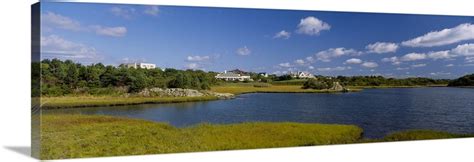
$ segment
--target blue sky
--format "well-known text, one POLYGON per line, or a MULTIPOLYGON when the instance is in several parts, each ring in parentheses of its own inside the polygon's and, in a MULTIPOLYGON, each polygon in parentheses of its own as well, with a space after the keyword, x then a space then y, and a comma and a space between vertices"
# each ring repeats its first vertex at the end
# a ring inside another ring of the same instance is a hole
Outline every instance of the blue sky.
POLYGON ((388 77, 409 77, 454 78, 474 72, 474 17, 384 14, 275 10, 184 7, 101 4, 42 2, 41 20, 41 50, 43 58, 52 58, 69 59, 86 64, 100 62, 113 65, 130 62, 144 62, 155 63, 158 67, 184 69, 200 69, 208 71, 221 71, 239 68, 247 71, 283 74, 292 71, 307 71, 317 75, 382 75, 388 77))

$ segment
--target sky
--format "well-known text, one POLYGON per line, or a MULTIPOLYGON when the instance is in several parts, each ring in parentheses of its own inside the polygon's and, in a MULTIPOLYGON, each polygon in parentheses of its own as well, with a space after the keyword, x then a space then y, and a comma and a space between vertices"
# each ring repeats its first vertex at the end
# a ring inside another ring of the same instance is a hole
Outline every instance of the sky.
POLYGON ((289 72, 304 71, 319 75, 335 76, 340 75, 352 76, 357 75, 378 75, 397 78, 416 77, 443 78, 455 78, 474 72, 474 17, 357 13, 284 10, 248 9, 192 7, 77 3, 46 2, 41 5, 41 57, 45 59, 58 58, 64 60, 69 59, 83 64, 102 63, 108 65, 118 65, 122 63, 142 62, 153 63, 162 68, 195 69, 220 72, 237 68, 245 71, 260 72, 281 75, 289 72))

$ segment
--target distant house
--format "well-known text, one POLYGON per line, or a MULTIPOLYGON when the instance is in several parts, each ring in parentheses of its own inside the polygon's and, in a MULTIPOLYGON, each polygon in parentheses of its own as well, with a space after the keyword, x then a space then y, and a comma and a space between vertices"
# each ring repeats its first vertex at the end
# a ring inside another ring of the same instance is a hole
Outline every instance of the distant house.
POLYGON ((291 77, 296 78, 306 79, 309 78, 314 78, 316 77, 312 74, 307 72, 305 72, 300 71, 295 73, 290 73, 291 77))
POLYGON ((156 64, 146 63, 128 63, 130 64, 125 64, 126 67, 131 68, 137 68, 139 67, 145 69, 152 69, 156 68, 156 64))
POLYGON ((245 75, 231 72, 224 71, 224 73, 220 73, 215 76, 216 79, 219 79, 227 81, 252 81, 251 77, 249 75, 245 75))
POLYGON ((262 72, 257 74, 264 77, 268 77, 268 73, 262 72))

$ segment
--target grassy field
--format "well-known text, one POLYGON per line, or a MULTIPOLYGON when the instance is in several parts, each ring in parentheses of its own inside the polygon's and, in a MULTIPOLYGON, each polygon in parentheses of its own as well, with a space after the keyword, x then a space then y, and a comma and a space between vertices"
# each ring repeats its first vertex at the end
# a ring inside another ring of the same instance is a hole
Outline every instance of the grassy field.
POLYGON ((204 101, 215 100, 218 98, 214 96, 194 97, 131 97, 97 96, 78 96, 70 97, 64 96, 66 97, 42 97, 41 100, 42 104, 42 108, 50 109, 55 108, 62 108, 94 106, 110 106, 127 105, 140 104, 163 103, 174 103, 183 102, 204 101))
MULTIPOLYGON (((335 93, 340 91, 324 90, 306 89, 302 89, 301 86, 297 85, 274 85, 266 87, 258 87, 252 86, 254 85, 250 83, 246 84, 241 83, 239 84, 229 84, 218 86, 211 87, 211 90, 215 92, 224 93, 240 94, 247 93, 301 93, 335 93)), ((359 89, 352 89, 349 91, 357 91, 361 89, 359 89)))
POLYGON ((222 125, 215 125, 205 124, 184 128, 176 128, 164 123, 158 123, 142 120, 102 116, 66 115, 42 115, 41 159, 54 159, 107 156, 151 154, 161 153, 186 152, 263 148, 336 144, 356 143, 361 137, 362 129, 356 126, 346 125, 318 124, 286 123, 272 123, 262 122, 222 125))

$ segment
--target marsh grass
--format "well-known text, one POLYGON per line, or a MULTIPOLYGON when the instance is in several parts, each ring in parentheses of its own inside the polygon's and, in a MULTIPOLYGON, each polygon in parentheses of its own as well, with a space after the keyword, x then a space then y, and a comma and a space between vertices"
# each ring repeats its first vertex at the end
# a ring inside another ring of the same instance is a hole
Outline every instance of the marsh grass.
POLYGON ((143 104, 168 103, 189 102, 200 101, 204 101, 217 100, 218 98, 214 96, 192 97, 133 97, 111 96, 66 96, 62 97, 41 97, 42 108, 49 109, 60 108, 83 107, 106 106, 115 106, 126 105, 143 104))
POLYGON ((456 134, 445 132, 429 130, 409 130, 407 131, 403 131, 392 133, 388 135, 383 138, 383 141, 397 141, 418 140, 439 139, 457 138, 468 137, 473 137, 474 135, 472 134, 456 134))
POLYGON ((263 148, 336 144, 354 143, 361 138, 362 129, 356 126, 348 125, 322 124, 309 124, 285 122, 281 123, 258 122, 224 125, 202 124, 185 128, 176 128, 167 124, 141 120, 103 116, 67 115, 42 115, 41 154, 41 159, 55 159, 106 156, 133 155, 164 153, 206 151, 263 148))

